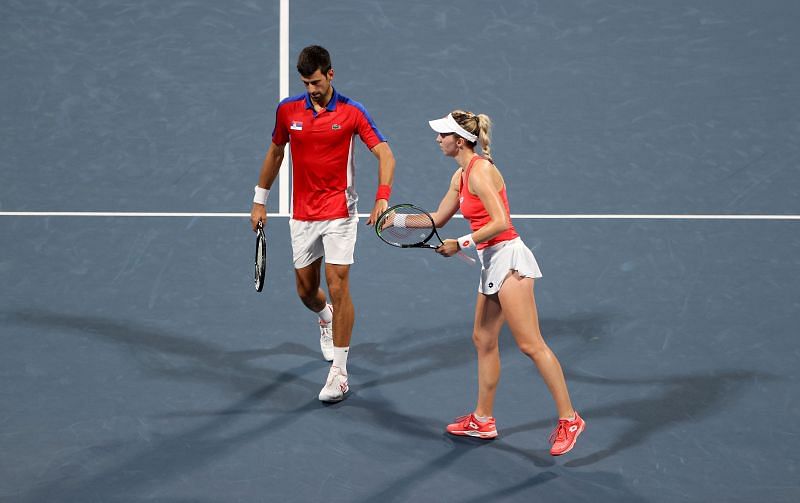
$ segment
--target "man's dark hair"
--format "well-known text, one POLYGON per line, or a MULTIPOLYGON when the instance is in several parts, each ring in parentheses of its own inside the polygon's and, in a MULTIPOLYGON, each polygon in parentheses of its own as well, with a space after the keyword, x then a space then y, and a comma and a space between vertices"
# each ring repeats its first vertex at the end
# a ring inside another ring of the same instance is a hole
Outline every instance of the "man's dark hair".
POLYGON ((319 69, 324 76, 332 68, 330 54, 326 49, 317 45, 313 45, 304 48, 298 56, 297 69, 301 76, 308 77, 315 73, 319 69))

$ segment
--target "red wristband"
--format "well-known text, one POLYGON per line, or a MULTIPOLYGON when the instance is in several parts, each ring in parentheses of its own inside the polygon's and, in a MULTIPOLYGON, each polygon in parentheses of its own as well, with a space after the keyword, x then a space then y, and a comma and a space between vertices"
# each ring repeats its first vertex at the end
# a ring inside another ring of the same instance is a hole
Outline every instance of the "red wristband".
POLYGON ((384 184, 379 185, 376 193, 375 200, 384 199, 388 201, 390 197, 391 193, 391 186, 384 184))

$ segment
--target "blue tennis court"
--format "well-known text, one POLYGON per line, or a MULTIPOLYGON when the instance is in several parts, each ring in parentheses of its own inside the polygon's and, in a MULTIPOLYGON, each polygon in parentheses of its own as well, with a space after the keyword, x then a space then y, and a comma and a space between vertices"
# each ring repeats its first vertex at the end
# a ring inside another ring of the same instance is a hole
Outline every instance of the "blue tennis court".
MULTIPOLYGON (((737 501, 793 502, 799 499, 800 342, 800 95, 799 6, 788 1, 631 2, 400 2, 290 2, 290 92, 303 92, 292 66, 301 47, 318 43, 332 51, 336 90, 365 104, 398 158, 392 202, 437 205, 456 166, 440 153, 427 122, 459 107, 487 114, 494 120, 493 155, 507 181, 515 225, 543 269, 535 291, 544 335, 563 365, 573 402, 588 423, 574 450, 559 458, 549 456, 547 438, 556 420, 552 399, 535 369, 504 330, 500 340, 503 369, 495 409, 500 437, 489 442, 447 436, 444 425, 473 406, 477 383, 471 333, 478 269, 428 251, 388 248, 362 222, 351 279, 356 321, 348 364, 352 392, 345 401, 328 406, 316 398, 330 366, 319 355, 317 322, 296 297, 287 219, 270 198, 268 279, 261 294, 252 289, 254 239, 247 212, 272 127, 279 93, 279 2, 127 2, 4 2, 0 8, 3 71, 0 156, 0 502, 296 502, 737 501)), ((361 144, 356 150, 360 212, 368 212, 377 181, 375 160, 361 144)), ((457 218, 443 230, 449 238, 466 233, 468 223, 457 218)))

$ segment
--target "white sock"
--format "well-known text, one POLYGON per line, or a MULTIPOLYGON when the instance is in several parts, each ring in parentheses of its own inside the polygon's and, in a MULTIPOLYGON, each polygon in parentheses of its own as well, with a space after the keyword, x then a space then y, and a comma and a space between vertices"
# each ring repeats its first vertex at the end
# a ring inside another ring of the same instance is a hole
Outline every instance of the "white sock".
POLYGON ((340 368, 343 374, 347 375, 347 371, 346 366, 349 347, 334 347, 334 357, 332 365, 340 368))
POLYGON ((330 304, 326 304, 326 305, 321 311, 317 313, 321 321, 327 324, 332 322, 332 318, 333 314, 332 311, 332 307, 330 304))

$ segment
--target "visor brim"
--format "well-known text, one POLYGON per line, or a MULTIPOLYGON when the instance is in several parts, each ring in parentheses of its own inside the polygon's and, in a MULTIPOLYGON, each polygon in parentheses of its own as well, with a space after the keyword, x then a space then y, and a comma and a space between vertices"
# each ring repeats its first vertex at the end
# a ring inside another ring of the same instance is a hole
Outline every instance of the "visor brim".
POLYGON ((429 121, 429 125, 435 132, 443 134, 448 133, 454 133, 455 130, 447 119, 447 117, 443 118, 429 121))

